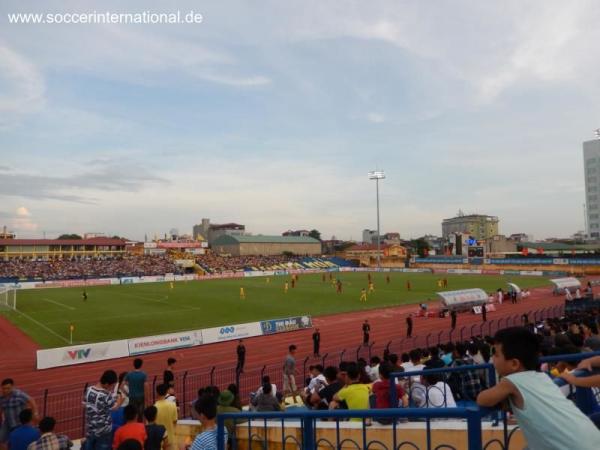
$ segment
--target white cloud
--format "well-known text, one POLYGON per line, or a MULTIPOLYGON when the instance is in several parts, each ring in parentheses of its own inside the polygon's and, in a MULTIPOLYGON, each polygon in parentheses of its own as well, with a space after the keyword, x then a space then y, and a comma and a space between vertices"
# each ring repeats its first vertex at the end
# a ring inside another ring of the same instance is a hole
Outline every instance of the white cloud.
POLYGON ((6 46, 0 44, 0 85, 4 89, 0 90, 0 128, 9 127, 18 123, 22 116, 40 110, 44 104, 45 83, 41 74, 35 65, 25 57, 6 46))
POLYGON ((374 112, 371 112, 367 114, 367 119, 369 122, 376 123, 382 123, 386 121, 386 117, 382 114, 374 112))
POLYGON ((27 208, 23 206, 17 208, 16 212, 17 216, 22 217, 27 217, 31 216, 31 214, 27 208))

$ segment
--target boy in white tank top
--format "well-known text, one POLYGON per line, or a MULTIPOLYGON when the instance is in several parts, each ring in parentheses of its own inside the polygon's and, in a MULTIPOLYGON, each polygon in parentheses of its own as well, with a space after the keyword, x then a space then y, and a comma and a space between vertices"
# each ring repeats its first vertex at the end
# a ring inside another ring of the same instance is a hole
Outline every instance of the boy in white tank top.
POLYGON ((494 351, 493 363, 497 372, 502 378, 497 385, 480 393, 477 398, 479 406, 492 407, 507 403, 514 414, 531 450, 600 450, 600 432, 588 417, 583 414, 572 402, 563 396, 560 390, 545 373, 536 371, 538 364, 539 344, 535 335, 525 328, 513 327, 498 331, 494 339, 494 351))

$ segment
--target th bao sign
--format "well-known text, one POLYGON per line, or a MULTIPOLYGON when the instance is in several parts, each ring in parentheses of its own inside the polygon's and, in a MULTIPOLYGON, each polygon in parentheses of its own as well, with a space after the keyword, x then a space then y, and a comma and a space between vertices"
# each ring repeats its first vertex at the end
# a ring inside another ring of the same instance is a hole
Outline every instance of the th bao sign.
POLYGON ((263 321, 261 322, 262 332, 264 335, 283 332, 300 330, 310 328, 312 327, 312 321, 310 316, 299 316, 282 319, 278 319, 263 321))
POLYGON ((37 351, 37 369, 44 369, 54 367, 74 365, 110 359, 126 357, 129 356, 129 350, 127 340, 120 340, 101 343, 81 345, 51 349, 37 351))

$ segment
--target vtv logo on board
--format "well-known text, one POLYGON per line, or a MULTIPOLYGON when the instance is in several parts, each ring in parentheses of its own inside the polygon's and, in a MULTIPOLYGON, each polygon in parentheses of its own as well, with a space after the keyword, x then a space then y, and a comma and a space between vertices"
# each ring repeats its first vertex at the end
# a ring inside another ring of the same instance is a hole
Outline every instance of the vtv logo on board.
POLYGON ((90 356, 92 348, 86 348, 88 349, 83 349, 68 351, 67 352, 68 357, 72 360, 79 360, 86 359, 90 356))

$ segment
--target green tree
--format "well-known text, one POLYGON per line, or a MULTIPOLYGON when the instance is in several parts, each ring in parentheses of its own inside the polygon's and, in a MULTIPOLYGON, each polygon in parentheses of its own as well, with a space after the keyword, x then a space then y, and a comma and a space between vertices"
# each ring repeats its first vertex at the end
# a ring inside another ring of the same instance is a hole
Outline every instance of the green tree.
POLYGON ((410 241, 410 246, 412 250, 411 254, 413 252, 417 254, 421 257, 426 257, 428 254, 430 248, 429 244, 426 240, 422 238, 417 238, 419 239, 414 239, 410 241))
POLYGON ((81 240, 82 238, 80 235, 72 233, 73 234, 63 234, 58 237, 58 239, 74 239, 81 240))
POLYGON ((321 234, 318 230, 314 229, 313 229, 309 232, 308 236, 318 240, 321 241, 321 234))

